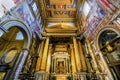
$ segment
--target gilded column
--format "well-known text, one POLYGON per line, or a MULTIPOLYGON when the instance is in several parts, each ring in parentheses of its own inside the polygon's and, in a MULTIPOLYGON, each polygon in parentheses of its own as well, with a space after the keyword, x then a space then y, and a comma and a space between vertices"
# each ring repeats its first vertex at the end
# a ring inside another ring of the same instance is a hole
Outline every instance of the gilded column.
POLYGON ((46 72, 48 72, 49 74, 51 62, 51 56, 52 52, 51 54, 52 50, 52 45, 50 45, 49 48, 48 56, 47 61, 46 72))
POLYGON ((85 62, 85 58, 83 52, 82 46, 80 41, 78 41, 79 47, 79 51, 81 62, 82 67, 82 71, 87 71, 87 67, 85 62))
POLYGON ((39 56, 38 61, 37 59, 36 71, 40 71, 41 62, 42 58, 42 55, 44 47, 44 39, 41 43, 40 48, 40 52, 38 56, 39 56))
POLYGON ((73 47, 72 43, 70 46, 71 50, 71 63, 72 69, 72 73, 75 73, 76 72, 76 68, 75 59, 73 47))
POLYGON ((41 67, 41 71, 45 71, 47 59, 48 48, 49 42, 49 37, 46 37, 45 47, 44 47, 42 60, 41 67))
POLYGON ((57 62, 56 60, 57 60, 55 56, 54 61, 54 71, 55 73, 57 69, 56 68, 57 64, 56 66, 57 62))
POLYGON ((80 58, 78 50, 78 46, 77 41, 75 37, 73 37, 74 50, 75 54, 75 58, 76 62, 77 70, 79 73, 81 71, 80 58))

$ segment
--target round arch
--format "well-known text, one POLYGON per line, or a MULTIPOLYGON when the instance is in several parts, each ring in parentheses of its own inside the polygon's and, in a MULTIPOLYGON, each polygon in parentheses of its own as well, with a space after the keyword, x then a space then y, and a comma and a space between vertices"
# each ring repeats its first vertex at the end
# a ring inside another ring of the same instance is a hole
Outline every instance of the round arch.
POLYGON ((13 27, 16 27, 22 31, 24 31, 22 32, 26 34, 25 37, 27 38, 26 43, 24 46, 24 48, 30 49, 29 48, 32 36, 32 31, 31 33, 30 28, 31 27, 27 26, 28 25, 23 22, 24 21, 17 20, 8 20, 10 21, 5 21, 2 23, 1 24, 2 29, 8 30, 9 29, 13 27))
MULTIPOLYGON (((118 78, 119 74, 117 71, 118 70, 119 71, 116 66, 120 66, 118 65, 114 64, 117 62, 118 58, 117 59, 115 55, 114 57, 115 53, 117 55, 119 51, 118 50, 114 50, 110 52, 110 51, 105 52, 100 50, 101 49, 100 42, 99 41, 101 40, 99 40, 101 36, 101 34, 102 36, 105 31, 107 33, 109 31, 115 33, 116 37, 118 36, 119 38, 120 34, 120 29, 114 26, 105 26, 99 30, 98 33, 97 35, 96 33, 96 38, 94 44, 95 46, 96 44, 96 50, 98 54, 100 57, 100 62, 101 60, 104 65, 104 67, 108 73, 108 76, 112 79, 118 80, 116 79, 120 78, 119 76, 118 78), (117 74, 113 75, 111 75, 115 72, 117 74), (114 61, 117 61, 115 62, 110 61, 113 60, 114 58, 114 61), (108 55, 112 56, 111 60, 110 57, 108 55), (114 65, 111 65, 112 64, 114 65), (110 65, 112 66, 109 66, 110 65)), ((107 40, 107 41, 112 40, 112 38, 108 39, 107 40)), ((114 40, 114 37, 113 38, 114 40)))
MULTIPOLYGON (((13 29, 14 32, 14 28, 16 28, 21 32, 22 32, 23 37, 24 35, 24 39, 25 43, 24 41, 23 46, 19 56, 15 62, 14 67, 12 67, 13 71, 15 70, 17 72, 12 73, 8 72, 5 78, 6 79, 14 79, 12 78, 17 79, 18 78, 20 71, 21 73, 22 67, 23 65, 29 52, 30 47, 32 39, 32 33, 29 26, 22 21, 18 20, 9 20, 5 21, 0 24, 1 26, 0 25, 0 30, 4 33, 8 33, 10 29, 13 29), (12 75, 16 75, 14 76, 13 77, 12 75), (11 76, 10 77, 9 74, 11 75, 11 76)), ((17 49, 13 49, 13 50, 8 52, 9 53, 10 53, 11 55, 12 51, 15 51, 17 49)))
POLYGON ((95 45, 96 43, 96 48, 99 52, 100 48, 99 43, 99 38, 102 33, 107 30, 110 30, 114 32, 119 35, 120 35, 120 31, 117 29, 116 28, 107 26, 108 27, 101 28, 98 32, 98 34, 96 34, 95 45))

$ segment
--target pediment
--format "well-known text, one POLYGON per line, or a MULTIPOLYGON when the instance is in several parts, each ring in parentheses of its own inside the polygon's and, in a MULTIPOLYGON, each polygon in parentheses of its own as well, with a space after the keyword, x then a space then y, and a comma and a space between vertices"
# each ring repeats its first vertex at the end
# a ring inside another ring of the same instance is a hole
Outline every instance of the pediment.
POLYGON ((67 25, 63 23, 59 24, 53 26, 47 27, 45 28, 46 32, 76 32, 77 28, 76 27, 67 25))

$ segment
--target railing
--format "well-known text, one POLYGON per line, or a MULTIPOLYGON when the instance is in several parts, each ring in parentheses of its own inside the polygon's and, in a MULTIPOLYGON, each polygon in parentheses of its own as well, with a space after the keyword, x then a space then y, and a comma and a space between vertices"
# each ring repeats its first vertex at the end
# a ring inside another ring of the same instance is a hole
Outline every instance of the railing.
MULTIPOLYGON (((78 73, 77 73, 65 75, 63 75, 67 77, 65 78, 68 80, 110 80, 105 78, 107 78, 107 75, 103 73, 90 73, 80 72, 78 73)), ((56 80, 56 77, 59 76, 63 76, 61 75, 50 74, 42 72, 39 72, 35 74, 36 78, 35 76, 35 80, 56 80)))
POLYGON ((46 72, 36 72, 35 75, 35 80, 50 80, 50 74, 46 72))
POLYGON ((102 73, 80 73, 82 72, 73 74, 73 80, 105 80, 106 74, 102 73))
POLYGON ((61 74, 53 74, 55 73, 51 74, 48 73, 44 72, 46 73, 42 72, 39 72, 35 73, 35 80, 56 80, 58 76, 59 77, 65 77, 66 79, 67 80, 72 80, 72 78, 71 74, 65 74, 67 75, 61 74))

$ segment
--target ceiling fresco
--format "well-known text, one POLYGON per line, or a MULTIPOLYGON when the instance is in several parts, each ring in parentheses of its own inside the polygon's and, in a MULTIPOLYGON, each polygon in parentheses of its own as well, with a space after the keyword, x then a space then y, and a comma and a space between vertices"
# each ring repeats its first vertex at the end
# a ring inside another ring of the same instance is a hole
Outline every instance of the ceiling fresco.
POLYGON ((53 17, 51 18, 74 18, 76 14, 76 10, 77 0, 46 0, 45 3, 46 7, 47 17, 49 18, 53 17))

